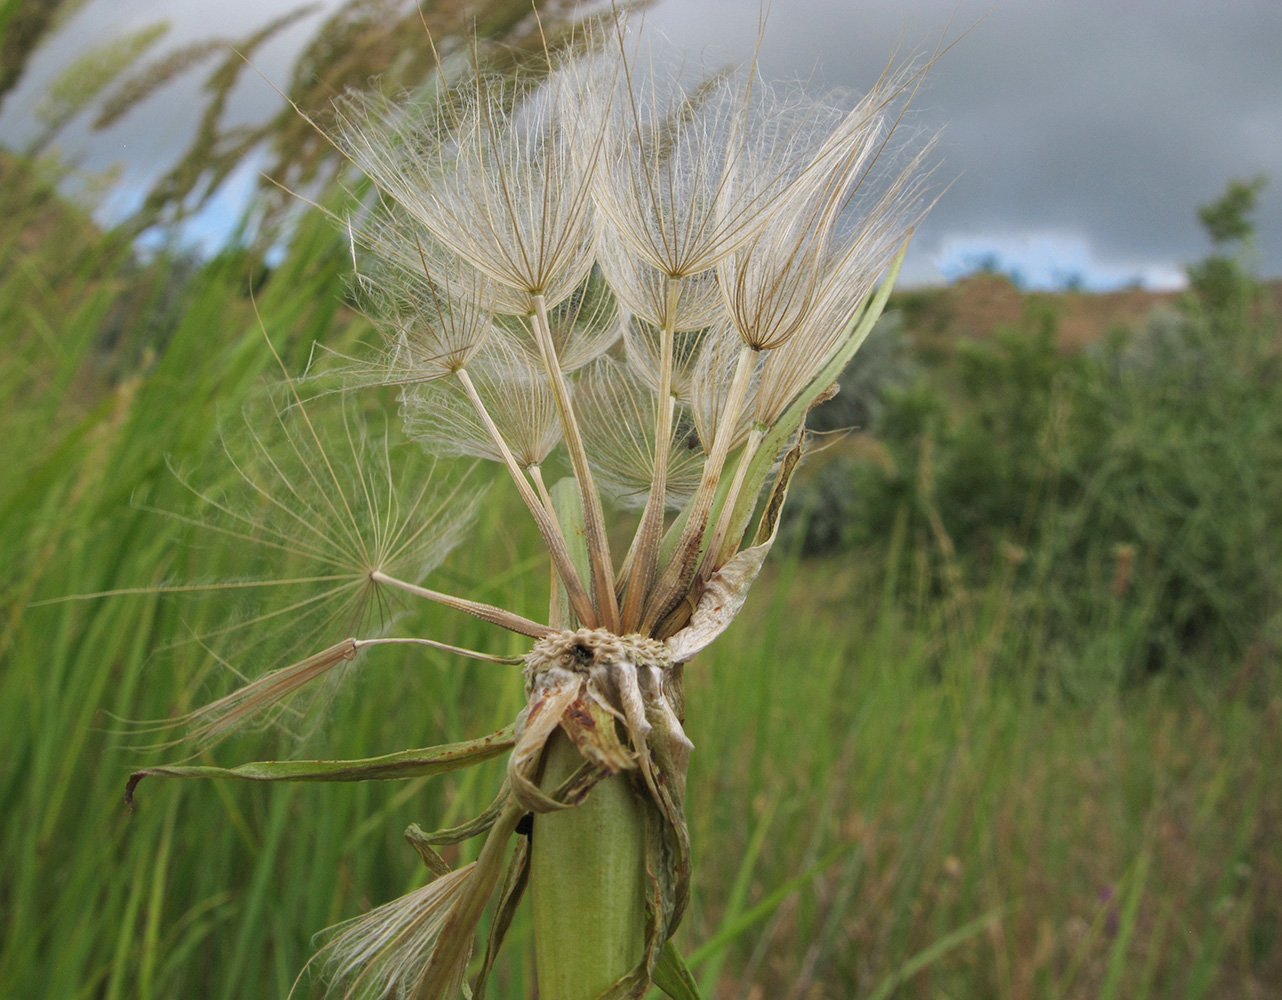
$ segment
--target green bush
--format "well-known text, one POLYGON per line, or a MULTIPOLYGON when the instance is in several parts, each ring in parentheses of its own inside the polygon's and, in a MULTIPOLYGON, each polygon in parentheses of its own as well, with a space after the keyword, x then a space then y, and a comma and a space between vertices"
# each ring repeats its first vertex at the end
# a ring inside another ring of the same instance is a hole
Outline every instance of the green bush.
POLYGON ((1178 310, 1156 314, 1141 333, 1113 332, 1088 351, 1068 355, 1056 349, 1054 315, 1032 316, 1024 328, 999 330, 988 340, 960 343, 951 357, 924 369, 910 385, 885 389, 874 432, 884 451, 877 462, 854 458, 830 462, 806 484, 810 494, 795 506, 809 517, 803 548, 818 551, 837 545, 861 551, 865 563, 900 553, 895 577, 936 596, 975 601, 998 588, 1025 625, 1025 643, 1004 650, 1010 670, 1035 670, 1045 682, 1077 696, 1156 672, 1197 669, 1234 673, 1247 664, 1275 664, 1282 636, 1279 571, 1282 555, 1282 383, 1275 318, 1262 314, 1257 286, 1240 260, 1233 260, 1233 288, 1202 284, 1196 267, 1191 291, 1178 310))

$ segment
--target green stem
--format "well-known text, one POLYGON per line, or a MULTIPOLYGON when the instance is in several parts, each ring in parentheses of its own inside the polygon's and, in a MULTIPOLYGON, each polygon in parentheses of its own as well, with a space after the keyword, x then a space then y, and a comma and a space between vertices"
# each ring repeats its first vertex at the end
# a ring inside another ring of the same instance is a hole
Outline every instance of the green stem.
MULTIPOLYGON (((601 780, 577 808, 535 816, 532 844, 530 881, 535 927, 536 965, 540 996, 561 1000, 594 1000, 642 961, 646 934, 645 813, 626 775, 621 774, 601 780)), ((549 741, 544 756, 543 790, 551 791, 583 763, 581 755, 558 728, 549 741)))

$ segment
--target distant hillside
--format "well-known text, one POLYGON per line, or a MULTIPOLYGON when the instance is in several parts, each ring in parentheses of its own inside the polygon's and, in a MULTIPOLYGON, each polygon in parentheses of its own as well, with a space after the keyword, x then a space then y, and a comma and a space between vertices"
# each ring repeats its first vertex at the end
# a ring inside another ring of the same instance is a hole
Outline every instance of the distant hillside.
MULTIPOLYGON (((1155 307, 1173 307, 1184 293, 1125 289, 1113 292, 1066 291, 1062 292, 1023 292, 1003 274, 976 273, 943 288, 906 290, 895 294, 891 305, 903 313, 906 328, 920 344, 937 346, 960 337, 985 338, 998 327, 1017 325, 1049 308, 1057 318, 1057 335, 1060 346, 1067 351, 1091 343, 1110 329, 1141 327, 1155 307)), ((1274 313, 1282 313, 1282 278, 1266 282, 1269 306, 1274 313)))

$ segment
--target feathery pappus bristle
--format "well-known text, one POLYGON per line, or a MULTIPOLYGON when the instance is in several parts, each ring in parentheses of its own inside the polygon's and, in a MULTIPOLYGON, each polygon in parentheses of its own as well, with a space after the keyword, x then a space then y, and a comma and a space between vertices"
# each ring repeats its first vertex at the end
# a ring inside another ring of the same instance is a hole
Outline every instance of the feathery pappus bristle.
MULTIPOLYGON (((363 998, 386 1000, 410 1000, 417 995, 419 983, 454 904, 468 889, 474 865, 470 864, 435 879, 420 888, 329 929, 330 939, 311 961, 321 963, 321 975, 330 983, 326 995, 344 1000, 363 998)), ((457 969, 457 979, 461 984, 464 968, 457 969)))

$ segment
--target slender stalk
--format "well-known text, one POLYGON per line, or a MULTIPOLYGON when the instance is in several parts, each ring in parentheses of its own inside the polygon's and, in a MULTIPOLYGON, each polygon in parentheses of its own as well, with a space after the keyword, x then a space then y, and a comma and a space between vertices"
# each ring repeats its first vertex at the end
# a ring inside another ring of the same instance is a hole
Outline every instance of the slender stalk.
POLYGON ((554 505, 543 478, 541 468, 537 463, 527 467, 527 471, 534 483, 540 499, 550 516, 557 517, 554 505))
POLYGON ((732 554, 737 538, 728 538, 737 500, 746 477, 747 470, 760 444, 764 431, 755 425, 750 431, 749 436, 739 457, 730 487, 722 506, 716 527, 705 550, 704 557, 699 570, 700 576, 706 579, 732 554))
POLYGON ((459 598, 391 577, 377 569, 369 574, 371 582, 384 584, 464 612, 517 633, 536 638, 541 638, 557 630, 496 606, 459 598))
MULTIPOLYGON (((617 596, 623 597, 627 581, 631 575, 631 570, 636 554, 638 542, 638 537, 634 534, 632 541, 617 572, 615 583, 617 596)), ((623 626, 622 630, 625 634, 630 631, 635 631, 631 627, 625 615, 622 621, 623 626)))
POLYGON ((465 369, 458 368, 456 374, 465 392, 500 452, 511 477, 532 515, 549 550, 553 563, 565 586, 572 606, 582 622, 588 627, 595 627, 598 621, 587 593, 570 557, 564 537, 555 518, 533 490, 490 415, 465 369))
MULTIPOLYGON (((570 402, 568 389, 552 341, 545 296, 539 294, 531 297, 535 308, 533 324, 540 353, 551 383, 573 472, 581 493, 596 609, 601 626, 617 632, 619 628, 619 613, 603 510, 588 463, 582 437, 570 402)), ((580 612, 580 619, 588 622, 580 612)))
POLYGON ((855 308, 822 367, 795 396, 782 413, 774 417, 764 434, 756 455, 750 460, 745 481, 747 486, 736 503, 733 524, 743 530, 749 524, 756 495, 768 475, 775 456, 779 454, 821 392, 834 383, 869 334, 882 313, 899 274, 909 243, 908 233, 891 262, 875 294, 855 308))
POLYGON ((503 664, 514 665, 522 663, 524 656, 506 656, 487 653, 419 637, 383 637, 368 639, 351 639, 353 649, 358 650, 368 646, 402 644, 420 645, 474 659, 503 664))
MULTIPOLYGON (((577 808, 535 816, 532 844, 530 881, 535 929, 536 966, 540 995, 556 1000, 594 1000, 641 962, 645 939, 645 815, 627 776, 621 774, 601 780, 577 808)), ((550 792, 581 765, 584 759, 559 729, 548 741, 541 786, 550 792)))
POLYGON ((652 594, 639 630, 648 634, 668 612, 686 589, 693 577, 711 506, 750 379, 756 351, 746 344, 741 347, 735 371, 716 432, 712 450, 705 462, 703 476, 697 493, 691 503, 691 512, 677 545, 652 594))
MULTIPOLYGON (((549 625, 559 628, 567 627, 569 619, 569 604, 555 565, 549 565, 549 625)), ((531 464, 526 470, 533 481, 545 508, 552 517, 557 518, 556 510, 551 496, 548 492, 539 464, 531 464)))
POLYGON ((675 401, 672 394, 676 313, 682 286, 680 277, 669 276, 667 280, 664 322, 660 348, 660 385, 656 409, 655 454, 649 496, 639 524, 631 551, 635 553, 628 583, 623 611, 623 630, 632 631, 640 618, 654 578, 662 531, 667 488, 666 479, 670 448, 675 401))

